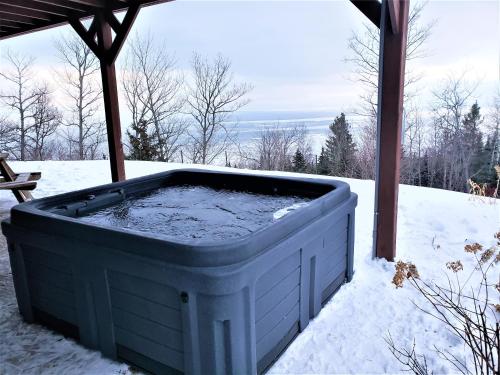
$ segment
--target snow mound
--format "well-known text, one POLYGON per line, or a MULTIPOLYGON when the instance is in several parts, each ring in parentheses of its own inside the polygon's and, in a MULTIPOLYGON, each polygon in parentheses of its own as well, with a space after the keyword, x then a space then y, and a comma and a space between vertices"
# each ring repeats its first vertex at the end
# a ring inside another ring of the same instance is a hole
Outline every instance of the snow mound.
POLYGON ((285 216, 286 215, 300 208, 307 206, 310 203, 306 202, 299 202, 301 203, 296 203, 290 206, 281 209, 277 211, 273 214, 273 218, 274 220, 278 220, 285 216))

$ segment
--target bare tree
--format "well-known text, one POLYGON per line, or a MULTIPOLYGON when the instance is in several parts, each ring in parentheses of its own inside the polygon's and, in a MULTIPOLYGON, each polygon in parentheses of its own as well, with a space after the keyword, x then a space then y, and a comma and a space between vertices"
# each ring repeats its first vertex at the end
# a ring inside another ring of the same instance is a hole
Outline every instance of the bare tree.
POLYGON ((50 101, 50 95, 47 87, 46 86, 39 89, 33 109, 32 117, 33 119, 33 123, 27 136, 28 142, 28 148, 31 160, 44 160, 50 156, 52 145, 50 144, 51 136, 55 134, 57 129, 61 122, 62 117, 59 111, 50 101))
MULTIPOLYGON (((376 115, 379 63, 380 30, 370 23, 364 23, 363 32, 353 33, 347 44, 351 54, 345 61, 354 65, 355 81, 361 83, 364 88, 364 93, 361 97, 363 104, 359 111, 359 114, 370 117, 376 115)), ((426 5, 425 1, 424 3, 418 3, 411 8, 408 21, 408 29, 407 48, 405 70, 405 102, 414 94, 410 90, 420 78, 417 72, 413 72, 411 62, 422 58, 426 56, 425 43, 431 34, 434 22, 423 24, 421 22, 422 13, 426 5)))
POLYGON ((190 140, 191 160, 196 163, 209 164, 224 151, 230 140, 231 132, 226 123, 230 115, 248 103, 244 96, 252 89, 247 83, 238 84, 234 83, 230 61, 219 55, 211 62, 195 53, 192 63, 194 82, 189 89, 187 101, 187 110, 193 121, 189 134, 190 140))
POLYGON ((405 130, 403 149, 403 155, 401 173, 401 179, 403 183, 411 184, 415 185, 422 186, 421 176, 422 178, 422 164, 424 148, 424 131, 425 125, 420 109, 415 105, 411 105, 406 111, 405 116, 406 132, 405 130))
POLYGON ((248 144, 240 145, 239 150, 240 159, 242 164, 250 168, 264 170, 279 170, 284 171, 291 170, 292 159, 297 150, 303 155, 308 163, 312 164, 312 156, 310 140, 307 133, 307 128, 302 124, 298 124, 291 127, 284 127, 277 124, 273 127, 264 129, 260 133, 259 137, 248 144))
POLYGON ((498 92, 493 100, 493 104, 487 124, 487 128, 488 134, 491 139, 491 144, 490 165, 496 165, 500 164, 500 92, 498 92))
POLYGON ((66 132, 70 142, 76 143, 77 158, 81 160, 95 157, 95 150, 104 139, 103 135, 105 131, 103 122, 96 118, 100 107, 101 89, 94 78, 99 69, 99 61, 80 37, 72 36, 62 36, 55 44, 60 59, 65 65, 64 70, 59 72, 59 76, 64 84, 65 93, 70 99, 71 103, 68 108, 71 117, 63 123, 72 129, 76 129, 77 135, 72 132, 66 132))
MULTIPOLYGON (((371 137, 376 134, 376 118, 377 112, 379 60, 380 32, 374 25, 365 23, 362 31, 354 33, 348 41, 348 48, 351 54, 344 61, 353 65, 354 80, 363 86, 359 108, 355 108, 355 113, 365 118, 365 124, 361 129, 362 143, 359 148, 360 154, 363 160, 358 160, 358 165, 364 170, 361 174, 373 179, 375 171, 375 154, 372 144, 375 139, 371 137), (363 147, 369 147, 365 151, 363 147)), ((412 62, 426 56, 425 43, 431 34, 434 22, 423 24, 421 20, 422 13, 426 5, 425 3, 418 3, 411 8, 408 23, 408 34, 405 73, 404 101, 407 106, 414 95, 413 90, 421 77, 414 69, 412 62)), ((403 174, 405 165, 403 164, 403 174)))
POLYGON ((433 92, 434 102, 433 108, 434 124, 439 138, 439 143, 438 148, 440 152, 443 173, 442 182, 442 187, 451 190, 462 190, 466 188, 467 182, 470 177, 469 167, 470 163, 469 147, 468 143, 473 141, 466 136, 464 129, 464 118, 465 112, 476 88, 477 84, 468 83, 465 78, 465 73, 457 77, 453 76, 448 77, 441 88, 433 92))
POLYGON ((357 168, 360 178, 365 179, 375 179, 375 169, 376 147, 377 134, 376 129, 376 119, 373 117, 366 123, 362 127, 360 132, 357 156, 357 168))
POLYGON ((27 134, 30 128, 30 113, 36 104, 38 92, 35 86, 31 69, 35 58, 29 56, 18 54, 8 50, 5 57, 9 65, 9 70, 0 73, 0 77, 2 77, 11 88, 10 90, 2 91, 0 97, 8 107, 17 112, 18 116, 16 123, 17 135, 19 146, 11 149, 15 157, 25 161, 27 157, 27 134))
POLYGON ((17 139, 17 130, 15 124, 11 121, 6 118, 0 118, 0 152, 4 152, 13 153, 16 149, 16 145, 18 144, 17 139))
POLYGON ((179 117, 184 101, 180 94, 183 81, 183 77, 175 71, 175 59, 166 52, 166 47, 155 44, 151 34, 143 38, 136 35, 129 45, 123 76, 123 86, 127 105, 132 115, 133 126, 136 126, 142 122, 153 127, 153 131, 156 139, 158 161, 170 161, 179 150, 181 146, 180 141, 186 130, 186 122, 179 117))

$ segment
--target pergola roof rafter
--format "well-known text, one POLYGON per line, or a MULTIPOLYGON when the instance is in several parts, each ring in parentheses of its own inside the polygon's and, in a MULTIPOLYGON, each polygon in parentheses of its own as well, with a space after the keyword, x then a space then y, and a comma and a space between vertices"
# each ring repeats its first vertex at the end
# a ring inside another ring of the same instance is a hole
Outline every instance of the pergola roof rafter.
MULTIPOLYGON (((53 16, 54 15, 46 11, 43 11, 26 8, 5 4, 3 4, 1 9, 3 13, 11 14, 16 15, 23 16, 44 21, 50 21, 53 16)), ((58 15, 61 16, 61 14, 58 15)))
MULTIPOLYGON (((31 32, 58 26, 93 17, 100 11, 104 12, 107 19, 115 33, 119 27, 120 23, 113 13, 117 11, 124 11, 133 7, 145 6, 169 1, 171 0, 0 0, 0 39, 3 39, 31 32)), ((115 51, 119 51, 118 47, 115 51)))
POLYGON ((375 26, 380 27, 381 15, 381 3, 377 0, 351 0, 352 3, 372 22, 375 26))
MULTIPOLYGON (((2 0, 1 3, 6 5, 25 10, 43 12, 43 14, 63 17, 68 15, 68 8, 63 6, 40 2, 35 0, 2 0)), ((75 15, 79 12, 85 11, 79 8, 74 8, 73 11, 75 15)))
MULTIPOLYGON (((72 10, 73 11, 77 11, 84 12, 89 10, 90 6, 78 3, 71 0, 33 0, 37 3, 55 6, 72 10)), ((41 7, 37 7, 38 10, 41 7)))

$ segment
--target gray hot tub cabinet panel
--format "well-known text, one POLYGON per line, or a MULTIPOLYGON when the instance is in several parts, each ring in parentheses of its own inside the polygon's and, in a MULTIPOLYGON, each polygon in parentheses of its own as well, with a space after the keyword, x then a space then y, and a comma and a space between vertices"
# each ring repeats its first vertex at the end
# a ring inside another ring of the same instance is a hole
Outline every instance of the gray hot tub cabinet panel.
POLYGON ((198 180, 202 182, 225 181, 225 188, 256 185, 254 175, 181 171, 169 172, 44 199, 17 206, 12 211, 11 221, 2 222, 2 228, 7 237, 15 287, 20 311, 27 322, 38 321, 76 338, 84 345, 99 350, 108 357, 123 359, 155 373, 223 374, 228 373, 259 373, 265 370, 319 311, 342 283, 352 277, 354 214, 357 199, 345 183, 328 180, 304 180, 293 178, 259 178, 257 183, 284 192, 328 191, 305 207, 284 217, 269 227, 229 244, 179 244, 148 236, 89 225, 69 216, 63 216, 51 208, 63 206, 82 207, 82 197, 118 191, 122 198, 138 190, 163 186, 170 181, 198 180))

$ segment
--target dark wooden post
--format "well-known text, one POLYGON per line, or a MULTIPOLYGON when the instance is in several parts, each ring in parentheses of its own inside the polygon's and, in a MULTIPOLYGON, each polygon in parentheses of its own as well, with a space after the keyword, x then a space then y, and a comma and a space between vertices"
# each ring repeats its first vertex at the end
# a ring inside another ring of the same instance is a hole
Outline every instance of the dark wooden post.
POLYGON ((404 78, 407 36, 409 1, 405 0, 382 0, 382 7, 380 29, 380 46, 377 131, 377 160, 376 185, 374 235, 374 243, 375 255, 393 262, 396 252, 397 210, 400 173, 401 142, 404 78))
MULTIPOLYGON (((104 58, 100 60, 103 95, 106 121, 109 155, 112 179, 113 182, 125 180, 125 175, 124 156, 121 135, 121 126, 119 112, 119 106, 115 66, 114 62, 104 58)), ((97 15, 99 19, 97 33, 99 43, 105 51, 109 51, 112 45, 112 36, 111 27, 104 17, 102 13, 97 15)))
POLYGON ((140 5, 136 3, 131 3, 121 23, 110 10, 105 9, 97 11, 91 24, 88 30, 84 27, 79 19, 70 19, 69 22, 74 29, 98 58, 100 62, 105 113, 108 138, 109 157, 113 182, 118 181, 125 180, 124 156, 121 138, 121 129, 115 65, 114 63, 140 9, 140 5), (112 37, 112 29, 115 33, 115 38, 112 37))

